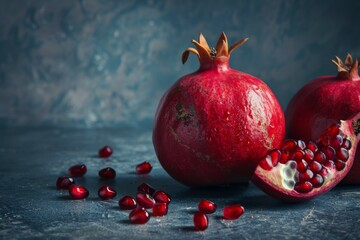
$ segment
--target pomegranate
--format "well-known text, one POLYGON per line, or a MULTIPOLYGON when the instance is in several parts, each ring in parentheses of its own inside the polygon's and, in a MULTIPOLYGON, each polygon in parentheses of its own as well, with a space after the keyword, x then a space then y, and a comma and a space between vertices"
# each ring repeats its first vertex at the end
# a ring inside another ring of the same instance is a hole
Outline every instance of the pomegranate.
POLYGON ((153 143, 159 161, 168 174, 178 181, 189 186, 206 186, 248 182, 252 175, 260 158, 265 155, 268 149, 280 146, 284 138, 285 130, 284 114, 274 94, 264 82, 253 76, 230 68, 229 63, 230 55, 234 49, 246 42, 247 38, 236 43, 229 48, 226 35, 222 33, 215 48, 210 48, 202 34, 200 34, 199 41, 192 40, 197 49, 191 48, 186 49, 182 56, 183 64, 187 61, 189 53, 194 53, 199 58, 200 68, 195 72, 181 78, 165 93, 160 102, 155 117, 153 132, 153 143))
MULTIPOLYGON (((302 139, 306 141, 317 139, 321 133, 331 124, 338 122, 341 119, 346 119, 360 111, 360 78, 358 72, 359 65, 357 60, 353 61, 352 56, 348 54, 344 63, 338 56, 333 62, 337 65, 338 71, 338 76, 326 76, 315 79, 310 82, 297 92, 290 102, 287 108, 286 112, 287 130, 290 138, 295 138, 302 139)), ((344 182, 349 183, 360 184, 360 147, 357 151, 353 166, 346 178, 345 177, 344 182)))
POLYGON ((253 178, 253 182, 265 192, 272 196, 285 201, 299 201, 311 199, 328 191, 339 183, 346 175, 352 167, 356 150, 360 137, 360 112, 357 115, 345 121, 335 124, 330 125, 321 135, 316 144, 311 142, 306 145, 300 144, 296 141, 290 139, 284 142, 281 149, 273 149, 269 151, 267 155, 260 160, 253 178))

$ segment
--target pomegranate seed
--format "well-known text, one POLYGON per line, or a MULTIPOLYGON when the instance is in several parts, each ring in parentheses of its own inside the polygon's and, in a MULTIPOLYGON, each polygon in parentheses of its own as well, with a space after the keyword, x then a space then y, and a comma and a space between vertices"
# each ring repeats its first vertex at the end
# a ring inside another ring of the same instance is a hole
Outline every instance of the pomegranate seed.
POLYGON ((99 196, 101 200, 108 200, 114 198, 117 194, 115 189, 109 186, 103 186, 99 188, 98 192, 98 196, 99 196))
POLYGON ((98 174, 99 174, 100 178, 104 180, 108 180, 115 179, 116 175, 116 171, 112 168, 109 167, 105 168, 104 168, 100 170, 98 174))
POLYGON ((129 216, 129 220, 134 224, 144 224, 148 222, 150 218, 150 216, 148 212, 143 208, 139 207, 140 208, 135 208, 134 210, 130 212, 129 216))
POLYGON ((154 194, 156 190, 150 185, 146 183, 143 183, 137 187, 138 192, 143 192, 141 193, 150 194, 148 195, 153 196, 153 194, 154 194))
POLYGON ((281 155, 281 154, 280 150, 276 149, 271 150, 268 154, 271 158, 272 162, 272 166, 275 167, 278 163, 280 159, 281 155))
POLYGON ((329 146, 325 146, 327 147, 323 147, 322 150, 326 156, 326 159, 329 160, 333 160, 335 156, 335 152, 336 153, 333 147, 329 146))
POLYGON ((299 182, 304 182, 310 180, 312 177, 313 179, 314 174, 313 173, 310 169, 308 169, 304 172, 299 174, 299 182))
POLYGON ((322 169, 322 165, 320 163, 316 161, 312 161, 309 165, 310 170, 314 173, 319 173, 321 170, 322 169))
POLYGON ((300 172, 304 172, 306 171, 308 166, 307 162, 303 159, 301 161, 297 162, 297 170, 300 172))
POLYGON ((340 160, 336 160, 335 163, 336 169, 339 171, 343 170, 345 167, 345 162, 344 162, 340 160))
POLYGON ((111 156, 113 152, 111 148, 109 146, 105 146, 98 151, 98 156, 101 158, 107 158, 111 156))
POLYGON ((339 134, 339 129, 340 125, 338 124, 334 124, 330 126, 327 128, 327 133, 328 133, 330 137, 333 137, 339 134))
POLYGON ((297 143, 297 149, 299 150, 303 150, 306 146, 305 142, 301 140, 298 140, 297 143))
POLYGON ((130 196, 126 195, 120 199, 118 204, 119 204, 120 209, 125 210, 130 210, 134 209, 137 205, 137 204, 134 198, 133 198, 130 196))
POLYGON ((166 203, 162 202, 159 202, 155 204, 152 209, 152 215, 155 216, 160 217, 166 215, 168 211, 168 205, 166 203))
POLYGON ((310 181, 314 188, 317 188, 322 186, 324 182, 324 181, 323 177, 319 174, 316 174, 310 181))
POLYGON ((344 148, 348 150, 350 150, 352 145, 350 140, 347 138, 346 137, 343 141, 343 142, 341 146, 343 148, 344 148))
POLYGON ((308 162, 312 161, 314 158, 314 153, 313 151, 309 149, 305 149, 304 151, 305 155, 304 154, 304 159, 308 162))
POLYGON ((259 161, 259 165, 265 170, 271 170, 273 166, 272 163, 271 156, 268 155, 259 161))
POLYGON ((145 161, 144 162, 137 165, 136 168, 136 173, 139 174, 148 174, 152 169, 152 167, 150 163, 145 161))
POLYGON ((339 151, 338 150, 336 156, 338 160, 341 160, 345 162, 347 161, 349 157, 349 153, 347 149, 343 148, 340 148, 339 151))
POLYGON ((325 166, 329 168, 334 168, 335 166, 335 165, 334 161, 330 160, 329 160, 325 162, 324 166, 325 166))
POLYGON ((208 217, 203 213, 199 212, 195 212, 194 214, 193 221, 195 229, 195 231, 204 231, 208 226, 208 217))
POLYGON ((289 153, 287 152, 282 152, 279 162, 283 164, 284 164, 288 161, 289 157, 289 153))
POLYGON ((82 164, 80 165, 75 165, 69 168, 68 171, 71 177, 81 177, 87 172, 87 168, 86 165, 82 164))
POLYGON ((310 192, 313 188, 312 184, 310 182, 306 181, 304 182, 300 182, 296 183, 294 188, 295 190, 296 191, 300 193, 306 193, 310 192))
POLYGON ((215 212, 217 207, 215 203, 208 200, 201 200, 198 205, 198 207, 199 211, 205 214, 211 214, 215 212))
POLYGON ((290 152, 295 151, 295 150, 297 146, 297 144, 295 140, 291 139, 286 139, 288 140, 285 140, 283 144, 281 149, 284 151, 290 152))
POLYGON ((318 148, 316 144, 317 143, 315 143, 311 141, 310 140, 306 146, 307 149, 310 149, 313 153, 317 152, 318 148))
POLYGON ((224 207, 223 210, 223 219, 230 220, 235 220, 239 218, 244 212, 244 207, 239 204, 232 204, 234 205, 229 205, 224 207))
POLYGON ((145 208, 152 208, 155 204, 155 200, 149 195, 141 192, 136 195, 136 202, 141 206, 145 208))
POLYGON ((72 199, 77 200, 79 200, 87 198, 89 196, 89 192, 85 187, 77 185, 71 185, 69 188, 69 193, 72 199))
POLYGON ((64 177, 59 177, 56 182, 56 188, 60 190, 60 189, 63 190, 68 190, 71 185, 75 184, 75 183, 73 179, 73 178, 62 176, 64 177))
POLYGON ((292 155, 292 159, 299 161, 300 160, 304 158, 305 154, 303 150, 298 150, 292 155))
POLYGON ((171 202, 171 198, 170 195, 163 191, 159 190, 154 193, 153 198, 154 198, 156 202, 160 202, 168 204, 171 202))
POLYGON ((333 148, 338 148, 342 145, 343 141, 343 140, 342 136, 338 135, 336 135, 332 140, 331 138, 331 143, 330 143, 333 148))
POLYGON ((326 155, 321 151, 317 151, 319 152, 316 152, 314 156, 314 160, 320 163, 321 164, 323 164, 326 160, 326 155))
POLYGON ((328 135, 324 134, 320 137, 320 140, 323 146, 329 146, 330 144, 330 139, 328 135))

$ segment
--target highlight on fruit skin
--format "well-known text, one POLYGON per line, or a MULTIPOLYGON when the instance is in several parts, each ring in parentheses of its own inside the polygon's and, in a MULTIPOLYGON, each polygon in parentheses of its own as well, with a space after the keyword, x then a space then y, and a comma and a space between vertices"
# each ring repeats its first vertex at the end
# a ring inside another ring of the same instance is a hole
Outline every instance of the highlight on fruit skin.
POLYGON ((318 196, 330 190, 342 180, 350 170, 353 164, 355 155, 360 137, 360 112, 350 119, 331 125, 322 134, 315 143, 310 141, 305 145, 302 140, 297 141, 290 139, 286 140, 280 149, 272 149, 259 162, 252 180, 257 186, 270 195, 281 200, 293 202, 307 200, 318 196))

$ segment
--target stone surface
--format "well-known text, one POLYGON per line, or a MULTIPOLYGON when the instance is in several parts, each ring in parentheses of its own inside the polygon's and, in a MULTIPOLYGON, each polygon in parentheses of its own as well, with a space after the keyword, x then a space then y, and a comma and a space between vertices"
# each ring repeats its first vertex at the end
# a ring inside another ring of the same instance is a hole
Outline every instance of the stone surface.
POLYGON ((271 198, 260 191, 253 185, 218 188, 190 189, 172 180, 162 169, 156 159, 151 142, 151 131, 139 129, 80 129, 58 128, 18 128, 0 128, 0 239, 30 238, 35 239, 95 239, 106 238, 129 239, 339 239, 358 239, 360 232, 360 217, 359 187, 341 186, 314 200, 298 204, 285 204, 271 198), (124 194, 135 195, 137 185, 146 182, 171 194, 172 198, 167 217, 153 218, 145 225, 131 225, 128 220, 129 211, 120 211, 117 202, 124 194), (90 194, 89 199, 77 201, 70 200, 66 191, 56 190, 55 183, 58 176, 65 175, 68 167, 82 162, 87 165, 88 171, 84 177, 75 181, 89 188, 90 194), (203 232, 193 232, 192 215, 199 201, 204 198, 214 201, 219 209, 209 217, 209 228, 203 232), (115 199, 107 201, 99 201, 96 190, 106 181, 99 180, 98 170, 108 166, 113 167, 117 172, 116 180, 106 182, 117 189, 118 194, 115 199), (245 208, 245 212, 241 218, 235 221, 221 221, 221 212, 224 205, 240 202, 245 208), (154 168, 148 176, 141 176, 134 174, 135 166, 142 161, 150 161, 154 168), (98 149, 106 145, 113 147, 114 153, 109 159, 101 159, 96 156, 98 149))
POLYGON ((183 67, 180 60, 181 54, 191 44, 191 39, 197 38, 200 32, 204 33, 211 45, 215 45, 218 37, 222 31, 226 31, 230 44, 249 36, 249 42, 232 54, 231 64, 233 68, 247 72, 262 79, 273 89, 284 109, 292 95, 301 87, 316 76, 336 74, 336 67, 329 61, 337 54, 343 59, 348 51, 356 57, 360 57, 360 32, 356 30, 360 19, 360 1, 354 0, 342 1, 338 0, 318 1, 308 0, 296 1, 290 0, 267 1, 263 0, 223 1, 214 0, 204 1, 165 1, 143 0, 139 1, 69 0, 0 0, 0 125, 46 125, 109 126, 150 125, 158 102, 164 91, 180 77, 198 69, 198 62, 193 55, 183 67))

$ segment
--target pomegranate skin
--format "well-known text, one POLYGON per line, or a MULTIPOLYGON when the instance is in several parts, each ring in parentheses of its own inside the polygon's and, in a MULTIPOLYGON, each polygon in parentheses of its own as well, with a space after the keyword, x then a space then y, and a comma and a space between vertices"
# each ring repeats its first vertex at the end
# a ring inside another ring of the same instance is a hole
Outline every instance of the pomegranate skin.
POLYGON ((198 71, 180 78, 164 95, 159 104, 155 117, 153 132, 153 143, 159 161, 168 174, 178 181, 189 186, 205 186, 224 185, 236 183, 245 183, 249 181, 261 156, 265 155, 268 149, 280 146, 285 134, 285 122, 283 112, 274 94, 264 82, 254 76, 229 68, 229 56, 217 56, 211 59, 200 58, 200 67, 198 71))
MULTIPOLYGON (((338 122, 342 119, 347 119, 356 113, 360 111, 360 79, 358 73, 358 67, 356 65, 352 74, 347 74, 343 71, 338 70, 339 74, 336 76, 326 76, 320 77, 311 81, 298 91, 291 100, 286 110, 286 125, 289 138, 301 139, 307 141, 317 139, 324 130, 331 124, 338 122)), ((344 178, 343 183, 360 184, 360 148, 358 148, 355 157, 353 166, 348 175, 344 178)), ((348 65, 352 65, 348 59, 349 54, 347 58, 348 65)))

